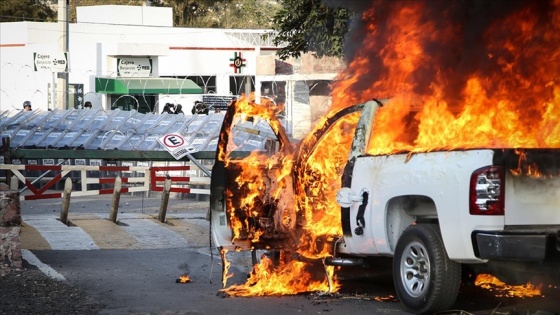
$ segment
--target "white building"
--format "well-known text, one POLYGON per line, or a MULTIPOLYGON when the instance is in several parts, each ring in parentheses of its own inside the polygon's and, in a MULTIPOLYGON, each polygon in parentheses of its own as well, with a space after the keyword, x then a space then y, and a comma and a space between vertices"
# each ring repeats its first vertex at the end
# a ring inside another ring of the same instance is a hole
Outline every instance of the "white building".
POLYGON ((164 103, 182 104, 185 112, 190 110, 195 100, 211 101, 209 94, 220 96, 233 96, 256 92, 257 99, 262 94, 286 99, 286 113, 292 125, 289 132, 308 129, 312 114, 311 106, 320 109, 328 105, 327 86, 341 67, 340 61, 330 59, 317 70, 317 62, 310 56, 285 63, 275 56, 278 48, 261 38, 268 30, 249 30, 178 28, 172 26, 172 8, 141 6, 107 6, 77 7, 77 23, 70 23, 67 32, 62 23, 22 22, 0 23, 0 112, 7 110, 20 110, 24 101, 31 100, 34 110, 79 108, 86 101, 92 102, 94 108, 136 110, 140 112, 161 112, 164 103), (319 104, 314 105, 309 95, 319 94, 319 104), (68 45, 68 53, 64 55, 65 40, 68 45), (67 75, 68 93, 64 94, 67 75))

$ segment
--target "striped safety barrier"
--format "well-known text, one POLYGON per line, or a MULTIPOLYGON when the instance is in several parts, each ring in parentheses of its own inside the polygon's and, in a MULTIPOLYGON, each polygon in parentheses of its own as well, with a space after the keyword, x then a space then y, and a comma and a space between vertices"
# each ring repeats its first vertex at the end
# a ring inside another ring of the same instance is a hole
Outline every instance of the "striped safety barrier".
POLYGON ((114 188, 89 189, 91 185, 114 184, 116 177, 120 175, 122 184, 121 193, 152 191, 159 192, 163 191, 165 179, 169 177, 172 185, 170 191, 178 193, 210 195, 209 189, 191 188, 191 186, 208 186, 210 182, 210 177, 201 177, 193 178, 189 176, 178 175, 190 170, 192 166, 188 165, 166 166, 109 166, 75 165, 26 165, 0 164, 0 170, 9 170, 19 179, 32 194, 21 195, 20 200, 30 200, 56 198, 62 197, 63 192, 52 192, 52 187, 74 171, 80 172, 79 178, 72 177, 80 186, 80 190, 72 190, 72 196, 91 196, 103 194, 113 194, 114 188), (47 178, 38 185, 23 174, 24 171, 38 171, 51 173, 55 176, 47 178), (99 173, 91 172, 114 172, 114 176, 108 174, 104 177, 99 177, 99 173), (134 171, 136 176, 132 176, 134 171))
POLYGON ((186 176, 173 176, 169 175, 170 172, 179 171, 188 171, 191 169, 189 165, 182 166, 155 166, 150 169, 151 175, 151 190, 161 192, 164 188, 164 181, 169 177, 171 180, 171 184, 170 192, 183 193, 190 193, 192 188, 176 187, 172 185, 185 185, 190 183, 190 177, 186 176), (161 172, 165 172, 165 175, 160 174, 161 172), (158 185, 160 182, 161 186, 158 185))
POLYGON ((62 197, 63 192, 46 192, 65 177, 71 172, 75 171, 80 172, 80 177, 79 181, 81 190, 71 192, 73 196, 90 196, 104 194, 112 194, 115 189, 111 188, 89 190, 87 185, 96 184, 114 184, 118 175, 111 177, 101 177, 97 174, 94 174, 98 177, 89 177, 94 175, 89 172, 135 172, 143 176, 133 177, 123 177, 121 174, 121 183, 131 185, 120 188, 122 193, 132 192, 149 191, 150 172, 148 167, 120 166, 97 166, 75 165, 24 165, 0 164, 0 170, 8 170, 12 172, 33 194, 19 196, 23 200, 29 200, 58 198, 62 197), (38 187, 23 174, 22 171, 34 171, 53 172, 54 176, 48 178, 46 183, 38 187))

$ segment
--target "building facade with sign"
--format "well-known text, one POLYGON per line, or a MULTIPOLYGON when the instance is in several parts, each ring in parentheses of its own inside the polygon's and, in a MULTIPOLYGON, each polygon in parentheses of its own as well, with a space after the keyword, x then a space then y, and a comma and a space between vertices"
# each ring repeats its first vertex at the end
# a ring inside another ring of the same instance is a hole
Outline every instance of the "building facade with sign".
MULTIPOLYGON (((269 96, 286 103, 288 115, 294 116, 294 124, 306 124, 312 114, 310 96, 318 85, 326 85, 334 79, 341 65, 338 61, 326 63, 327 69, 317 73, 315 65, 312 71, 299 72, 307 67, 301 63, 314 57, 308 57, 290 62, 281 62, 275 55, 279 48, 261 37, 270 30, 247 30, 182 28, 172 27, 172 9, 146 6, 108 6, 77 7, 77 23, 70 23, 66 32, 61 23, 19 22, 0 23, 0 111, 22 109, 22 103, 27 100, 32 102, 34 110, 80 108, 88 100, 94 108, 132 110, 143 112, 161 112, 165 103, 182 104, 184 112, 189 112, 197 99, 222 105, 235 96, 255 92, 257 97, 269 96), (63 84, 68 86, 68 101, 63 103, 64 91, 63 84), (63 42, 68 41, 68 52, 63 51, 63 42)), ((328 101, 322 98, 318 107, 325 107, 328 101)))
POLYGON ((143 111, 160 111, 165 103, 183 104, 186 109, 203 94, 238 95, 254 89, 257 56, 276 53, 276 48, 260 38, 267 30, 235 30, 180 28, 172 27, 172 9, 146 6, 108 6, 77 7, 77 23, 71 23, 66 34, 58 23, 23 22, 1 23, 0 28, 1 88, 2 92, 0 109, 20 109, 24 100, 31 100, 34 109, 49 109, 62 108, 60 78, 68 73, 69 90, 72 95, 66 107, 78 108, 86 101, 92 102, 94 107, 132 109, 143 111), (68 52, 63 52, 60 47, 68 34, 68 52))

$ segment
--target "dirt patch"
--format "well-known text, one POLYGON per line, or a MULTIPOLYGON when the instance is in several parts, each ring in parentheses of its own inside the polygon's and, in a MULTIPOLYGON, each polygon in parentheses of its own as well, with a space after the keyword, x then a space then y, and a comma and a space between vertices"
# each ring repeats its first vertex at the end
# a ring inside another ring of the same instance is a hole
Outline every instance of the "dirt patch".
POLYGON ((96 301, 84 290, 65 281, 61 281, 50 278, 40 270, 34 266, 30 265, 24 261, 22 269, 10 269, 5 266, 0 266, 0 314, 4 315, 43 314, 98 314, 104 307, 104 305, 96 301))

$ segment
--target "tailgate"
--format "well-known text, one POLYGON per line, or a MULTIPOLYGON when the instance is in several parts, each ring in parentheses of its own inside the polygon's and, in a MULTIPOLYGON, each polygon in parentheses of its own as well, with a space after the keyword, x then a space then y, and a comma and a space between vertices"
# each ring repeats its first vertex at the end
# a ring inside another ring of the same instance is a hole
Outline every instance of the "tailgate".
POLYGON ((506 180, 505 207, 505 224, 509 226, 514 225, 544 225, 549 226, 560 225, 560 149, 530 149, 526 150, 502 150, 496 155, 506 167, 507 171, 506 180))

